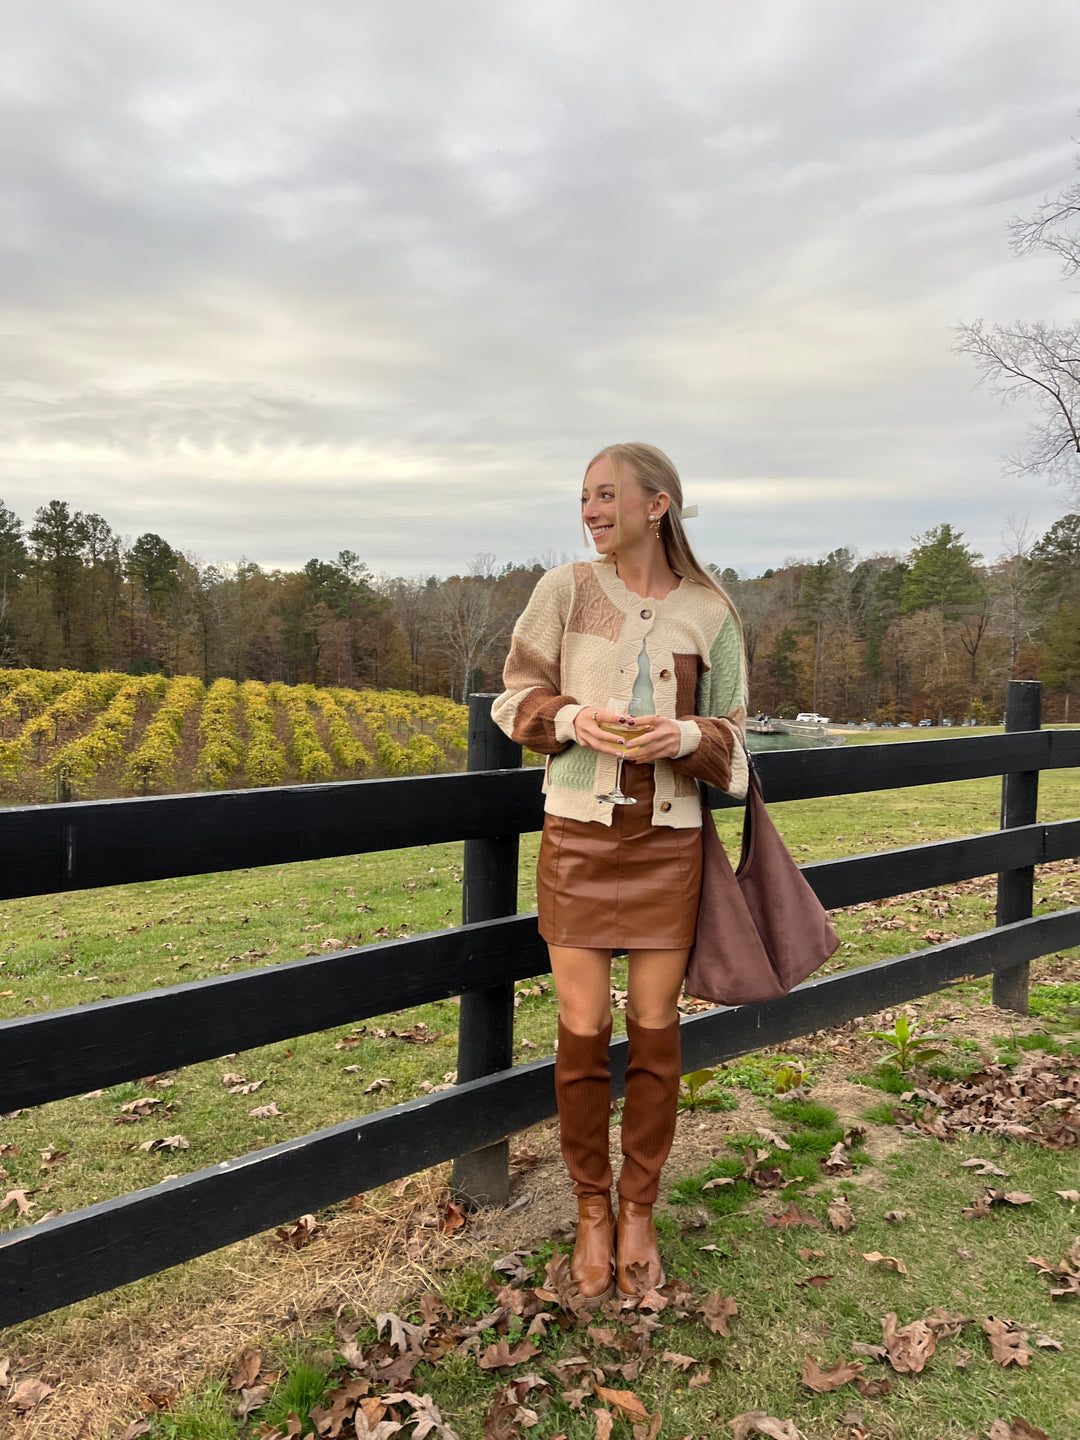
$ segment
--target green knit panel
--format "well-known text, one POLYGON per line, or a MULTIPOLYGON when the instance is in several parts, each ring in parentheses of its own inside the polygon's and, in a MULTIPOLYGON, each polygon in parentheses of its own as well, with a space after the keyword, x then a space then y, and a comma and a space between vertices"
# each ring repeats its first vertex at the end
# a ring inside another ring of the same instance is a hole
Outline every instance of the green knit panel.
POLYGON ((697 692, 697 714, 704 716, 725 716, 745 702, 745 686, 743 672, 742 646, 737 625, 730 611, 725 617, 710 649, 709 661, 711 668, 700 676, 697 692))
POLYGON ((551 785, 573 790, 592 793, 595 787, 595 772, 596 752, 573 743, 568 749, 554 756, 550 764, 549 779, 551 785))

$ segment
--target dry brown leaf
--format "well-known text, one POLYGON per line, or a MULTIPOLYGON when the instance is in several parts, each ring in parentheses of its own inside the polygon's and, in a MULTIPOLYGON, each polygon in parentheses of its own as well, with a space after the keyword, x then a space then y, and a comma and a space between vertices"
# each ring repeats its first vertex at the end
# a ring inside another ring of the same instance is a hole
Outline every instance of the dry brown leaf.
POLYGON ((276 1116, 280 1116, 282 1113, 278 1107, 276 1102, 272 1102, 266 1105, 252 1109, 248 1112, 249 1118, 270 1118, 276 1116))
POLYGON ((785 1151, 791 1151, 791 1146, 778 1133, 768 1127, 760 1126, 755 1126, 756 1133, 772 1147, 785 1151))
POLYGON ((141 1438, 149 1433, 150 1427, 150 1422, 145 1420, 131 1422, 121 1434, 120 1440, 141 1440, 141 1438))
POLYGON ((663 1425, 663 1413, 658 1410, 649 1419, 647 1423, 635 1424, 632 1427, 633 1440, 656 1440, 663 1425))
POLYGON ((998 1177, 1006 1177, 1008 1173, 989 1160, 974 1157, 960 1163, 963 1168, 975 1169, 976 1173, 981 1176, 992 1175, 998 1177))
POLYGON ((819 1220, 812 1213, 800 1211, 795 1201, 791 1201, 779 1214, 770 1215, 765 1217, 765 1224, 770 1226, 791 1228, 801 1226, 820 1229, 821 1225, 819 1220))
POLYGON ((478 1364, 481 1369, 488 1370, 520 1364, 539 1353, 539 1347, 526 1337, 511 1349, 505 1337, 500 1340, 488 1346, 479 1359, 478 1364))
POLYGON ((0 1357, 0 1388, 6 1388, 10 1383, 9 1379, 10 1359, 6 1357, 0 1357))
POLYGON ((595 1440, 609 1440, 613 1428, 614 1418, 610 1411, 602 1408, 594 1411, 595 1423, 595 1440))
POLYGON ((846 1196, 841 1196, 829 1202, 827 1209, 828 1222, 831 1229, 839 1233, 848 1233, 854 1228, 855 1219, 851 1205, 846 1196))
POLYGON ((824 1258, 826 1252, 807 1248, 802 1248, 797 1251, 800 1261, 806 1262, 813 1258, 824 1258))
POLYGON ((902 1274, 907 1274, 907 1269, 903 1262, 894 1257, 884 1255, 880 1252, 874 1251, 872 1252, 863 1252, 863 1259, 878 1268, 902 1274))
POLYGON ((588 1334, 593 1341, 601 1346, 611 1347, 616 1344, 617 1331, 613 1328, 588 1327, 588 1334))
POLYGON ((1000 1420, 994 1422, 988 1434, 988 1440, 1050 1440, 1049 1434, 1020 1417, 1014 1417, 1010 1425, 1000 1420))
POLYGON ((18 1189, 9 1191, 0 1203, 0 1213, 14 1203, 20 1215, 28 1215, 33 1208, 33 1203, 27 1198, 38 1192, 34 1190, 27 1190, 18 1189))
POLYGON ((833 1278, 832 1274, 816 1274, 795 1282, 797 1288, 821 1288, 833 1278))
POLYGON ((1058 1190, 1054 1192, 1058 1196, 1067 1203, 1080 1203, 1080 1190, 1071 1189, 1073 1190, 1058 1190))
POLYGON ((982 1327, 988 1338, 994 1361, 1004 1369, 1013 1363, 1025 1369, 1030 1365, 1031 1353, 1026 1344, 1028 1337, 1027 1332, 1014 1326, 1006 1319, 990 1316, 982 1321, 982 1327))
POLYGON ((9 1399, 9 1404, 18 1410, 26 1411, 31 1409, 53 1393, 53 1388, 36 1377, 30 1377, 18 1383, 9 1399))
POLYGON ((382 1077, 374 1079, 364 1090, 363 1094, 369 1094, 378 1090, 390 1087, 393 1083, 392 1079, 388 1077, 382 1077))
POLYGON ((265 1384, 242 1388, 240 1392, 241 1402, 238 1408, 238 1418, 244 1421, 251 1412, 260 1408, 268 1401, 270 1394, 270 1386, 265 1384))
POLYGON ((738 1305, 732 1298, 724 1296, 722 1290, 718 1289, 707 1296, 698 1309, 703 1316, 710 1331, 714 1334, 718 1333, 725 1337, 729 1337, 728 1320, 738 1314, 738 1305))
POLYGON ((926 1324, 933 1331, 939 1341, 959 1335, 964 1325, 971 1323, 970 1317, 955 1315, 951 1314, 941 1307, 935 1306, 931 1314, 926 1320, 926 1324))
POLYGON ((678 1370, 686 1371, 698 1362, 695 1358, 668 1350, 662 1353, 661 1361, 671 1365, 678 1370))
POLYGON ((614 1410, 624 1418, 639 1422, 648 1422, 651 1417, 641 1400, 628 1390, 613 1390, 597 1385, 595 1391, 597 1398, 614 1410))
POLYGON ((733 1432, 733 1440, 745 1440, 752 1432, 769 1437, 769 1440, 806 1440, 803 1432, 799 1431, 792 1420, 782 1420, 769 1416, 763 1411, 751 1411, 737 1416, 728 1422, 733 1432))
POLYGON ((464 1226, 468 1217, 463 1206, 453 1201, 447 1203, 446 1209, 439 1226, 440 1233, 444 1235, 451 1235, 464 1226))
POLYGON ((884 1214, 884 1220, 893 1224, 901 1224, 907 1219, 907 1212, 903 1210, 891 1210, 884 1214))
POLYGON ((40 1151, 41 1159, 40 1170, 44 1172, 55 1168, 66 1161, 69 1155, 69 1151, 61 1151, 50 1145, 40 1151))
POLYGON ((287 1248, 296 1249, 303 1248, 321 1228, 313 1215, 308 1214, 300 1217, 291 1229, 287 1227, 279 1227, 276 1231, 276 1243, 287 1248))
POLYGON ((232 1372, 229 1385, 230 1390, 237 1391, 247 1389, 253 1386, 259 1374, 262 1363, 262 1355, 260 1350, 249 1348, 243 1351, 232 1372))
POLYGON ((887 1348, 883 1345, 877 1345, 860 1342, 854 1342, 851 1347, 854 1353, 870 1358, 882 1359, 886 1358, 888 1353, 887 1348))
POLYGON ((807 1353, 800 1379, 803 1384, 818 1393, 828 1393, 853 1380, 862 1373, 864 1367, 860 1361, 848 1361, 843 1355, 826 1371, 822 1371, 815 1358, 807 1353))
POLYGON ((899 1373, 910 1374, 920 1373, 936 1348, 936 1337, 932 1329, 922 1320, 918 1320, 898 1329, 896 1312, 888 1312, 882 1321, 883 1337, 890 1365, 899 1373))
POLYGON ((718 1177, 705 1182, 702 1187, 703 1191, 726 1186, 734 1186, 737 1182, 737 1177, 718 1177))

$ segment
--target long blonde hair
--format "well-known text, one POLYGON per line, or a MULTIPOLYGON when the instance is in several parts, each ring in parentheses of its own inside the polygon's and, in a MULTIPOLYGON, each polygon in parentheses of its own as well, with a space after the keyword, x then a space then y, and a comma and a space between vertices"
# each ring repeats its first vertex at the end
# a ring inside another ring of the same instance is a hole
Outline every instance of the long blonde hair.
POLYGON ((742 635, 741 621, 735 606, 712 572, 706 569, 695 556, 686 533, 681 516, 683 497, 681 480, 672 461, 658 448, 642 441, 607 445, 588 462, 586 473, 599 460, 608 456, 614 476, 616 500, 616 537, 618 537, 618 517, 623 465, 629 467, 644 493, 651 498, 663 493, 669 496, 671 503, 660 520, 660 536, 670 569, 681 578, 691 577, 719 594, 728 606, 742 635))

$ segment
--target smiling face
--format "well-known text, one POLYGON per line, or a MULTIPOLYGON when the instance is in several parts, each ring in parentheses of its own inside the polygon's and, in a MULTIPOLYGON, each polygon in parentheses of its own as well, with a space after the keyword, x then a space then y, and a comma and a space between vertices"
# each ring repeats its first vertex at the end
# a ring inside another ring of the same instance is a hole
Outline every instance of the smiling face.
POLYGON ((667 495, 647 495, 634 472, 625 463, 621 468, 620 483, 617 488, 610 456, 604 455, 590 466, 583 482, 581 497, 583 521, 599 555, 611 555, 617 547, 622 551, 642 545, 646 541, 656 544, 649 523, 650 517, 663 515, 669 502, 667 495))

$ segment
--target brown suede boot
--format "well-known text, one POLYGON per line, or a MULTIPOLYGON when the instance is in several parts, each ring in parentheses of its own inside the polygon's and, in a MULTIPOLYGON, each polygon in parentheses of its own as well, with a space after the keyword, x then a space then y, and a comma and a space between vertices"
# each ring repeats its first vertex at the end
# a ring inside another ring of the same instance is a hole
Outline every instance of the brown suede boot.
POLYGON ((610 1019, 605 1030, 595 1035, 581 1035, 569 1030, 559 1018, 555 1072, 555 1084, 560 1122, 560 1140, 563 1157, 579 1203, 578 1234, 571 1266, 571 1277, 584 1300, 598 1303, 613 1294, 614 1242, 614 1216, 611 1203, 612 1174, 609 1155, 610 1077, 608 1054, 611 1032, 610 1019))
POLYGON ((660 1171, 669 1153, 674 1136, 680 1075, 680 1040, 678 1020, 663 1028, 646 1028, 627 1017, 627 1032, 629 1044, 622 1128, 622 1149, 624 1160, 618 1183, 620 1204, 617 1233, 617 1288, 624 1297, 641 1296, 645 1291, 665 1283, 651 1211, 658 1194, 660 1171))

